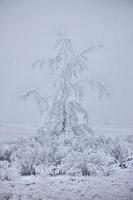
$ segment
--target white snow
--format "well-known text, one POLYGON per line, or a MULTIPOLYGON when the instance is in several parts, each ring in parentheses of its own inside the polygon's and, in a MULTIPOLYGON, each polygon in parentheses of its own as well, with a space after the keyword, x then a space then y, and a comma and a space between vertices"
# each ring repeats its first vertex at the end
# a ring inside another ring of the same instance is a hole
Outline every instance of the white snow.
MULTIPOLYGON (((29 124, 14 123, 8 124, 10 123, 6 123, 4 124, 0 124, 0 142, 14 141, 21 137, 25 138, 34 136, 39 125, 37 123, 29 124)), ((109 137, 116 137, 120 136, 133 135, 133 125, 128 126, 104 125, 95 125, 94 124, 93 129, 96 135, 101 135, 109 137)))
MULTIPOLYGON (((8 200, 6 199, 13 200, 133 200, 133 161, 129 161, 127 168, 123 169, 120 168, 115 175, 105 176, 85 176, 87 177, 79 176, 73 176, 63 175, 52 177, 44 175, 38 174, 34 176, 19 176, 11 174, 13 178, 8 180, 0 180, 0 200, 8 200)), ((9 141, 11 137, 12 141, 22 136, 26 137, 30 137, 34 135, 35 129, 35 125, 34 127, 30 126, 21 126, 9 125, 11 126, 4 125, 6 126, 1 126, 0 131, 0 141, 9 141), (1 134, 3 130, 3 134, 1 134)), ((128 135, 133 135, 133 131, 132 127, 127 127, 123 128, 119 127, 116 128, 111 126, 101 127, 95 126, 94 130, 97 135, 101 134, 113 137, 113 135, 121 136, 128 135)))
POLYGON ((21 177, 15 181, 6 181, 0 182, 0 195, 10 195, 14 200, 21 199, 26 200, 24 199, 33 200, 70 200, 101 200, 133 200, 133 164, 127 169, 123 169, 122 173, 120 173, 116 176, 102 177, 77 177, 63 176, 49 177, 29 176, 25 177, 21 177))
POLYGON ((34 124, 30 124, 14 123, 15 124, 11 123, 2 123, 4 124, 0 124, 0 143, 2 142, 6 142, 15 141, 19 138, 21 137, 22 138, 32 137, 36 132, 37 126, 37 124, 33 123, 34 124))

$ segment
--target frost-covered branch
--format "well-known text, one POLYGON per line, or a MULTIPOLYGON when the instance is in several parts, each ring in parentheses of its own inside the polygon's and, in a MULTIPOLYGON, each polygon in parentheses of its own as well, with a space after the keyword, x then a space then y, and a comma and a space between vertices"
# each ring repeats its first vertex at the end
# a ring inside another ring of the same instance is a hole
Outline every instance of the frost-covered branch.
POLYGON ((82 52, 81 51, 80 56, 82 56, 88 53, 92 52, 96 50, 99 50, 97 49, 104 47, 102 45, 98 45, 96 46, 92 46, 88 48, 82 52))
POLYGON ((34 97, 38 107, 38 109, 40 113, 41 116, 47 109, 48 111, 48 109, 50 106, 49 99, 53 98, 52 97, 52 95, 45 98, 39 94, 39 92, 35 90, 31 90, 27 92, 20 96, 20 100, 21 99, 25 101, 30 97, 34 97))
POLYGON ((73 87, 77 85, 80 86, 80 84, 85 82, 89 84, 90 85, 92 89, 98 89, 98 94, 99 98, 102 98, 105 94, 105 96, 110 97, 110 96, 109 92, 107 88, 101 81, 93 80, 85 79, 83 79, 75 83, 73 87))

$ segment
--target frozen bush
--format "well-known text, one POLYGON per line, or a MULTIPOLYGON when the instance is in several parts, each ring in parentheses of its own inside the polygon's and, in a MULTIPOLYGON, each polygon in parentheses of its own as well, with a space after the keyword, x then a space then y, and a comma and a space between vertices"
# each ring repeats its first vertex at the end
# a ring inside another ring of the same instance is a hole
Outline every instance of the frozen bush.
POLYGON ((22 141, 18 141, 16 150, 14 152, 12 155, 11 160, 17 167, 18 168, 21 175, 33 175, 31 174, 35 175, 35 169, 34 165, 36 164, 37 158, 37 153, 35 145, 33 141, 26 140, 28 141, 20 140, 22 141))
POLYGON ((5 161, 0 161, 0 180, 10 180, 9 177, 9 168, 10 166, 9 162, 5 161))
POLYGON ((35 175, 36 174, 34 165, 31 163, 22 163, 20 167, 20 174, 23 176, 35 175))
POLYGON ((126 140, 122 138, 123 139, 117 139, 111 144, 109 149, 110 151, 111 156, 113 156, 115 162, 118 163, 121 168, 126 168, 126 162, 128 158, 129 154, 129 151, 128 144, 127 140, 126 140))
POLYGON ((58 166, 50 165, 41 164, 35 167, 36 170, 36 174, 40 174, 39 175, 44 177, 49 176, 50 176, 65 175, 66 173, 66 172, 62 166, 63 165, 56 165, 58 166))
POLYGON ((10 144, 10 146, 5 144, 6 145, 1 145, 0 148, 0 160, 3 161, 9 161, 10 163, 11 159, 11 155, 13 150, 11 146, 10 144))
POLYGON ((131 134, 127 136, 127 140, 129 144, 130 143, 133 144, 133 135, 131 134))
POLYGON ((20 151, 18 152, 22 154, 19 154, 22 156, 18 158, 20 159, 15 160, 17 161, 17 165, 19 169, 20 174, 23 175, 34 175, 36 174, 35 170, 36 158, 36 153, 33 149, 29 148, 25 149, 24 151, 20 151))
POLYGON ((4 193, 0 193, 0 200, 13 200, 13 194, 11 192, 7 192, 7 194, 5 191, 4 193))
POLYGON ((111 156, 108 155, 102 151, 97 152, 96 150, 95 152, 90 150, 91 151, 78 152, 74 151, 69 153, 67 157, 63 159, 62 169, 67 173, 65 174, 74 175, 78 175, 89 176, 93 175, 94 176, 99 175, 104 175, 106 174, 106 170, 109 166, 111 161, 111 156))
POLYGON ((0 161, 0 180, 4 181, 5 180, 10 181, 8 180, 13 180, 17 178, 18 178, 18 173, 16 168, 15 165, 13 165, 10 163, 6 161, 0 161))
POLYGON ((36 173, 35 166, 45 162, 46 157, 45 154, 45 148, 43 149, 44 148, 33 139, 35 138, 33 138, 29 140, 21 140, 17 143, 17 147, 16 149, 12 155, 11 159, 17 166, 21 175, 35 175, 36 173))
POLYGON ((48 175, 53 176, 62 175, 66 174, 65 170, 63 170, 61 165, 57 165, 59 166, 50 166, 49 169, 48 167, 46 171, 48 175))

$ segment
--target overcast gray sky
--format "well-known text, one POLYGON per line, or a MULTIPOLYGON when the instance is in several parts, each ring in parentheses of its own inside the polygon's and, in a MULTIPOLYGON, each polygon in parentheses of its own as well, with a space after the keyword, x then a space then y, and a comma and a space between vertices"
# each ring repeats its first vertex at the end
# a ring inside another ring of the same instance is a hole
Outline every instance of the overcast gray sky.
POLYGON ((131 0, 75 0, 0 0, 0 122, 31 122, 39 119, 36 107, 32 99, 25 103, 18 100, 18 96, 26 90, 33 88, 38 88, 41 93, 45 96, 50 93, 50 80, 46 69, 32 69, 31 64, 37 59, 42 57, 51 55, 54 51, 53 47, 57 37, 58 32, 65 31, 72 41, 75 49, 79 52, 92 45, 102 44, 105 47, 88 55, 88 65, 91 67, 87 76, 105 82, 109 89, 111 94, 111 99, 103 98, 102 101, 97 98, 96 94, 89 91, 89 88, 85 87, 85 95, 84 102, 92 122, 95 123, 104 123, 106 122, 118 124, 133 124, 133 38, 133 1, 131 0))

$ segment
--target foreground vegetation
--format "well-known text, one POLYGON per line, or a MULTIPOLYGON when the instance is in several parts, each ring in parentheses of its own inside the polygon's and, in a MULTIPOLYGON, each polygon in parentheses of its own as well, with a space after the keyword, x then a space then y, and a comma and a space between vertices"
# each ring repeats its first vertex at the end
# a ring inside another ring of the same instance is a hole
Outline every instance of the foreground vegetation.
POLYGON ((40 130, 37 135, 29 139, 21 139, 13 143, 4 143, 0 145, 0 199, 3 200, 26 200, 34 199, 38 200, 67 199, 84 199, 82 200, 103 199, 110 200, 115 199, 132 200, 132 187, 133 153, 133 136, 128 136, 111 139, 110 138, 92 135, 91 136, 85 135, 84 136, 76 135, 72 137, 68 136, 62 139, 62 135, 52 138, 49 133, 40 130), (103 187, 103 193, 101 193, 102 189, 99 188, 103 187), (121 191, 120 188, 124 188, 121 191))
POLYGON ((0 145, 0 180, 10 180, 14 174, 12 171, 15 171, 15 176, 18 175, 24 176, 40 174, 44 176, 44 175, 55 176, 60 175, 83 176, 108 176, 114 173, 117 173, 118 168, 124 168, 128 167, 128 162, 133 159, 133 137, 129 136, 121 137, 113 139, 101 136, 75 135, 76 136, 70 135, 66 135, 65 139, 61 134, 57 137, 53 137, 53 135, 46 132, 42 132, 40 131, 37 135, 29 139, 21 139, 16 142, 12 143, 5 143, 0 145))

